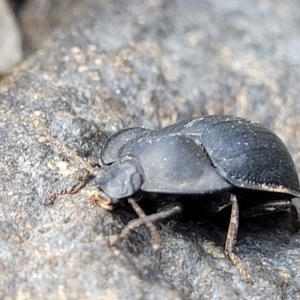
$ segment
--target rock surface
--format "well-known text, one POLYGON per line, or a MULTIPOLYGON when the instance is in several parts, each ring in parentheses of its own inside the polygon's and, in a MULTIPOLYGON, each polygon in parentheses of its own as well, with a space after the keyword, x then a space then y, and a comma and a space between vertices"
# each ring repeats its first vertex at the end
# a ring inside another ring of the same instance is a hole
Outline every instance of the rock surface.
POLYGON ((223 254, 227 226, 202 220, 192 221, 180 217, 160 223, 159 228, 164 243, 160 252, 151 251, 147 229, 141 228, 117 248, 107 246, 106 235, 120 232, 123 225, 136 216, 123 204, 112 213, 95 206, 90 199, 93 188, 93 181, 77 194, 60 196, 52 206, 43 206, 46 197, 63 189, 70 189, 87 171, 72 159, 39 142, 41 136, 52 135, 85 158, 96 159, 106 134, 128 126, 143 126, 154 128, 167 125, 181 118, 204 114, 232 114, 262 122, 277 133, 288 146, 300 171, 300 147, 299 48, 300 4, 296 1, 281 3, 265 0, 240 3, 232 0, 226 2, 186 0, 170 1, 151 0, 145 1, 104 1, 88 0, 74 8, 71 22, 55 31, 38 53, 26 61, 8 77, 3 79, 0 86, 0 220, 1 224, 0 237, 1 248, 0 259, 0 298, 35 299, 300 299, 300 236, 292 232, 289 215, 285 213, 261 217, 242 222, 238 239, 238 252, 254 281, 254 285, 245 283, 236 269, 223 254))
POLYGON ((45 39, 57 28, 69 22, 72 17, 74 10, 78 5, 80 3, 84 3, 84 0, 67 0, 63 1, 51 0, 24 0, 21 6, 18 7, 17 13, 21 28, 23 37, 23 46, 24 56, 26 57, 41 48, 45 39))

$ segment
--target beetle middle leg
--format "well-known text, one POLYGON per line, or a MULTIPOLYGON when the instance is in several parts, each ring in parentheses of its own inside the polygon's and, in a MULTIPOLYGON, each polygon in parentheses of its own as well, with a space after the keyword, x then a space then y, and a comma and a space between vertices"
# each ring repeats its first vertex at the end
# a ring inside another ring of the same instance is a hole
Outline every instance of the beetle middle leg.
POLYGON ((144 224, 148 229, 150 233, 151 237, 152 245, 153 249, 156 250, 160 248, 160 236, 155 225, 153 223, 163 219, 165 219, 181 212, 183 207, 178 203, 174 203, 174 205, 167 210, 152 214, 147 216, 142 209, 132 197, 127 199, 131 205, 139 217, 139 218, 131 221, 125 226, 120 234, 116 236, 109 237, 110 245, 115 245, 123 240, 129 236, 130 231, 135 229, 144 224))
POLYGON ((262 205, 250 208, 246 210, 241 213, 241 217, 252 217, 273 213, 290 209, 292 224, 292 225, 297 233, 298 232, 300 228, 300 222, 297 209, 293 203, 289 200, 279 200, 275 201, 271 201, 262 205))
POLYGON ((245 277, 246 281, 252 283, 252 279, 246 270, 245 270, 239 257, 234 253, 238 230, 239 222, 239 208, 237 199, 236 195, 232 194, 231 193, 231 197, 230 201, 232 202, 232 206, 230 220, 229 226, 226 239, 225 248, 225 254, 228 255, 233 264, 235 265, 241 274, 245 277))

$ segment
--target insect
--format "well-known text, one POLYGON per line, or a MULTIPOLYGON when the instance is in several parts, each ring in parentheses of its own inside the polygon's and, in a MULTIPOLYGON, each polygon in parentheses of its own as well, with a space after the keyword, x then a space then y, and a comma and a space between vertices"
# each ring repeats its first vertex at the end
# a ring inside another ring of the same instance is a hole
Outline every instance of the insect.
MULTIPOLYGON (((215 214, 227 207, 231 206, 231 212, 228 231, 225 246, 225 253, 243 275, 247 281, 253 281, 243 266, 239 258, 234 252, 239 223, 239 216, 255 216, 290 209, 292 224, 295 230, 299 231, 299 223, 297 210, 290 200, 300 197, 299 179, 292 159, 287 149, 283 143, 273 132, 259 124, 240 118, 229 116, 212 115, 183 120, 162 129, 152 130, 138 127, 122 130, 108 138, 103 146, 100 161, 101 167, 95 175, 95 183, 99 190, 97 198, 101 205, 107 209, 111 209, 120 201, 127 199, 134 209, 139 218, 130 222, 116 238, 111 240, 112 245, 126 237, 132 229, 144 224, 149 228, 154 248, 159 248, 160 239, 154 222, 181 212, 182 207, 175 202, 166 210, 146 216, 134 197, 144 192, 160 195, 164 194, 173 196, 177 199, 181 196, 197 198, 200 204, 205 195, 220 195, 209 201, 203 201, 203 210, 211 214, 215 214)), ((43 143, 51 144, 49 140, 43 143)))

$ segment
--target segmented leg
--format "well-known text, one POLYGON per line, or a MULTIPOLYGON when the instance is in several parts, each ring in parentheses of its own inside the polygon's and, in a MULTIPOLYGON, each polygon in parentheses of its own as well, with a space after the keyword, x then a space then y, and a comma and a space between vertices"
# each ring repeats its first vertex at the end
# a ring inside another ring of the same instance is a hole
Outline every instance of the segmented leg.
POLYGON ((238 256, 234 253, 238 230, 239 222, 239 209, 237 199, 236 197, 233 193, 231 196, 232 207, 229 226, 226 239, 225 248, 225 254, 228 255, 233 264, 236 266, 239 271, 244 277, 247 282, 252 283, 253 283, 252 279, 248 273, 244 268, 241 261, 238 256))
MULTIPOLYGON (((156 226, 152 222, 148 220, 148 222, 146 219, 145 224, 145 225, 148 229, 150 233, 151 239, 151 243, 154 250, 158 250, 160 248, 161 242, 160 236, 156 226)), ((128 199, 128 203, 130 203, 132 207, 140 219, 141 218, 146 218, 146 215, 142 209, 132 197, 129 197, 128 199)))
POLYGON ((292 204, 291 200, 280 200, 276 201, 273 201, 265 204, 250 208, 242 212, 241 213, 241 217, 252 217, 273 213, 290 209, 291 215, 292 225, 294 228, 296 232, 298 232, 300 228, 298 213, 296 207, 292 204))
POLYGON ((123 240, 129 236, 131 230, 135 229, 142 225, 146 225, 150 232, 152 240, 152 245, 155 251, 160 247, 160 237, 156 227, 153 223, 160 220, 165 219, 176 214, 181 213, 182 209, 181 205, 177 203, 174 203, 174 206, 165 211, 163 211, 153 214, 147 216, 133 198, 129 198, 129 202, 133 208, 139 216, 139 218, 131 221, 125 226, 120 234, 116 236, 110 236, 109 239, 110 245, 115 245, 123 240))
POLYGON ((294 228, 296 232, 298 232, 300 228, 300 222, 297 209, 291 202, 290 205, 290 211, 291 215, 292 225, 294 228))

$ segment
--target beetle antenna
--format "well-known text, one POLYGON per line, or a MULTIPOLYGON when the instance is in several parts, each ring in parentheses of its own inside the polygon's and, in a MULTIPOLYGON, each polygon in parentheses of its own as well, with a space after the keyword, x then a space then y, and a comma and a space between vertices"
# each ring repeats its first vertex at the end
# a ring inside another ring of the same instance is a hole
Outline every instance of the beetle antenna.
POLYGON ((90 175, 94 174, 94 168, 93 168, 91 163, 80 156, 74 151, 69 148, 58 140, 49 136, 43 136, 39 138, 39 142, 44 144, 47 145, 51 146, 59 152, 63 153, 67 156, 71 158, 76 162, 81 165, 87 170, 90 175))
POLYGON ((52 147, 58 152, 60 152, 74 160, 74 161, 80 165, 82 165, 87 172, 86 176, 80 178, 78 183, 71 188, 71 190, 65 189, 63 189, 59 191, 54 193, 46 198, 44 202, 45 205, 53 204, 56 198, 61 195, 66 194, 73 194, 77 193, 80 189, 86 185, 89 180, 91 176, 94 176, 94 169, 89 161, 84 159, 80 156, 74 151, 69 148, 58 140, 49 136, 43 136, 39 138, 39 142, 52 147))
POLYGON ((77 184, 73 186, 70 190, 68 189, 62 189, 58 191, 53 193, 47 197, 44 201, 44 205, 53 205, 57 197, 62 195, 69 194, 75 194, 87 184, 89 176, 88 175, 83 178, 79 178, 79 180, 77 184))

